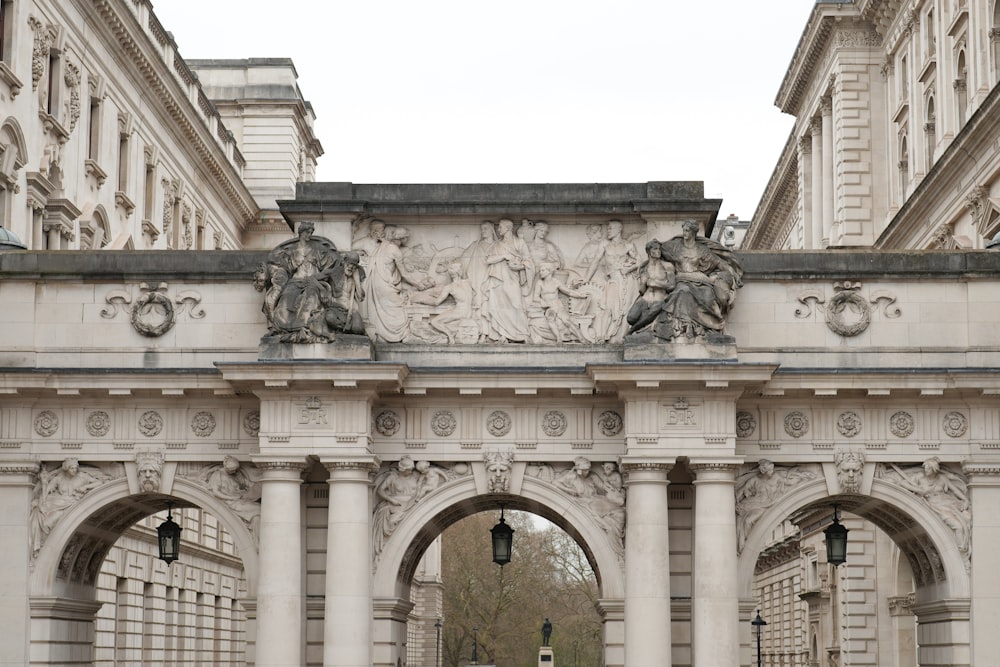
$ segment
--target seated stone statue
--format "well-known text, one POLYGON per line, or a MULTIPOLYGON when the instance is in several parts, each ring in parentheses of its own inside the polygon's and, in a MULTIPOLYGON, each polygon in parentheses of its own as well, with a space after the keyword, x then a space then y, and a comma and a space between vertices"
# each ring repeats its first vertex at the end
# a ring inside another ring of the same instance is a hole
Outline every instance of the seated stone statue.
POLYGON ((361 285, 364 273, 356 253, 342 253, 326 238, 313 236, 314 224, 307 222, 299 223, 297 239, 284 242, 271 251, 265 264, 257 269, 254 282, 255 288, 265 293, 262 309, 267 319, 269 334, 281 342, 296 343, 332 342, 337 333, 361 333, 363 328, 360 318, 358 305, 365 295, 361 285))

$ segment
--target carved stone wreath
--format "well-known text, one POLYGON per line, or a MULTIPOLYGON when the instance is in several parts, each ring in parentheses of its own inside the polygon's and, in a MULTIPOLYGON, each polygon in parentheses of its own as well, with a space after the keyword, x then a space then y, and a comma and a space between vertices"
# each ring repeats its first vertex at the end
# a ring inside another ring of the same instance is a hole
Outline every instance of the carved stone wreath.
POLYGON ((143 413, 139 418, 138 423, 138 427, 141 433, 147 437, 155 437, 162 431, 163 425, 163 420, 159 413, 152 410, 143 413))
POLYGON ((136 300, 131 311, 130 317, 133 328, 143 336, 152 337, 162 336, 172 328, 175 322, 175 311, 170 298, 165 294, 166 286, 165 284, 155 288, 148 288, 144 284, 141 288, 142 293, 136 300))
POLYGON ((451 411, 443 410, 435 413, 431 420, 431 427, 433 432, 440 437, 446 437, 452 435, 457 426, 457 421, 451 411))
POLYGON ((945 414, 942 421, 942 425, 943 429, 947 435, 953 438, 961 437, 966 433, 968 425, 967 419, 961 412, 953 411, 945 414))
POLYGON ((863 332, 870 326, 872 309, 881 305, 882 316, 888 319, 901 317, 901 309, 895 305, 896 297, 892 293, 882 290, 872 291, 868 299, 860 294, 861 282, 845 280, 833 284, 834 296, 827 301, 823 290, 819 289, 806 290, 798 297, 798 301, 806 307, 795 309, 795 316, 799 318, 811 317, 813 312, 810 302, 825 310, 826 324, 831 331, 845 337, 855 336, 863 332))
POLYGON ((568 423, 564 414, 559 411, 549 411, 544 416, 542 422, 542 428, 544 433, 551 437, 557 437, 563 435, 567 428, 568 423))
POLYGON ((256 437, 259 435, 260 425, 260 412, 257 410, 251 410, 246 413, 243 420, 243 428, 246 433, 252 437, 256 437))
POLYGON ((838 417, 837 424, 837 428, 839 433, 844 436, 850 438, 854 437, 860 433, 862 428, 862 419, 856 412, 848 411, 843 413, 838 417))
POLYGON ((45 410, 38 413, 34 421, 34 427, 37 434, 44 437, 49 437, 57 431, 59 426, 59 417, 52 411, 45 410))
POLYGON ((510 415, 504 411, 498 410, 491 413, 487 419, 487 429, 494 437, 501 437, 509 433, 512 425, 512 421, 510 415))
POLYGON ((604 411, 598 419, 598 427, 605 436, 610 437, 616 436, 621 433, 623 426, 623 420, 620 414, 614 411, 604 411))
POLYGON ((900 411, 893 414, 890 418, 889 423, 891 432, 896 436, 902 438, 909 437, 914 432, 915 422, 913 416, 904 411, 900 411))
POLYGON ((785 416, 784 421, 784 430, 790 436, 796 438, 800 438, 808 432, 809 428, 809 421, 807 416, 803 413, 799 411, 792 411, 785 416))
POLYGON ((401 425, 399 416, 393 410, 384 410, 375 417, 375 428, 378 433, 386 437, 391 437, 397 433, 401 425))
POLYGON ((192 420, 191 425, 192 431, 199 437, 208 437, 213 433, 216 427, 216 419, 210 412, 202 411, 195 414, 192 420))
POLYGON ((98 410, 90 413, 86 422, 86 428, 90 435, 96 437, 100 437, 105 435, 110 431, 111 425, 111 418, 107 412, 98 410))
POLYGON ((741 411, 736 414, 736 433, 738 438, 747 438, 753 435, 757 427, 756 419, 750 412, 741 411))

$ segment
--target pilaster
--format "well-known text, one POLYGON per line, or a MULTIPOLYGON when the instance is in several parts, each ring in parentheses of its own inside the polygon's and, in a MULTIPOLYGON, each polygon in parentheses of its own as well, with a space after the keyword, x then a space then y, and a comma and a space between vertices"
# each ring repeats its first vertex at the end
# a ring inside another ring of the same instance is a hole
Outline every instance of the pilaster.
POLYGON ((37 462, 23 461, 1 461, 0 466, 0 544, 4 544, 4 576, 0 577, 0 627, 5 628, 5 637, 18 639, 0 641, 0 665, 19 665, 28 664, 29 610, 28 588, 30 555, 28 522, 31 511, 32 493, 38 466, 37 462))
POLYGON ((985 463, 965 462, 962 469, 968 477, 969 498, 972 511, 972 543, 977 557, 971 559, 971 588, 975 593, 972 598, 972 616, 975 620, 972 630, 971 641, 974 653, 971 660, 975 664, 989 664, 1000 656, 1000 634, 995 630, 1000 627, 1000 570, 993 559, 983 555, 996 553, 1000 546, 1000 513, 996 512, 1000 504, 1000 461, 985 463))

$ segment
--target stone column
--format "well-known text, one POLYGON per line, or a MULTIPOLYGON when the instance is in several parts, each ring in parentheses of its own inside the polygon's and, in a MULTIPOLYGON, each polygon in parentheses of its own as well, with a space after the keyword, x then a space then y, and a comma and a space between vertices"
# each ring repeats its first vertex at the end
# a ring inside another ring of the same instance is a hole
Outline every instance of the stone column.
POLYGON ((31 514, 32 492, 38 467, 37 462, 0 462, 0 544, 4 544, 4 576, 0 577, 0 623, 5 630, 5 636, 14 640, 0 642, 0 665, 25 665, 29 664, 28 641, 30 635, 28 585, 30 574, 29 518, 31 514))
POLYGON ((809 220, 811 231, 812 249, 820 249, 824 247, 823 238, 823 210, 824 194, 822 122, 821 118, 813 118, 810 122, 810 129, 812 144, 811 158, 812 164, 811 174, 812 182, 811 214, 809 220))
POLYGON ((802 248, 809 249, 814 248, 812 222, 812 192, 815 185, 812 170, 812 139, 810 135, 799 137, 797 144, 798 170, 799 185, 801 193, 802 248))
POLYGON ((974 463, 966 462, 962 468, 968 476, 969 497, 972 511, 971 542, 977 554, 971 560, 972 608, 972 645, 975 653, 972 657, 972 663, 978 665, 1000 665, 1000 633, 996 632, 1000 625, 1000 569, 993 558, 985 557, 985 554, 995 554, 1000 548, 1000 493, 1000 463, 974 463))
POLYGON ((302 531, 300 484, 304 464, 290 461, 254 460, 257 467, 263 471, 260 526, 259 575, 257 598, 256 667, 302 667, 304 638, 303 632, 302 531))
POLYGON ((627 514, 625 548, 626 553, 625 612, 625 667, 669 667, 672 663, 671 646, 670 571, 669 555, 667 475, 673 463, 622 460, 622 469, 626 474, 627 500, 627 514))
POLYGON ((323 462, 329 471, 329 496, 325 593, 324 647, 323 667, 367 667, 372 665, 372 623, 373 619, 371 521, 370 489, 373 473, 377 467, 374 460, 342 462, 323 462))
POLYGON ((694 664, 699 666, 722 665, 738 665, 740 656, 738 573, 735 491, 736 462, 729 460, 699 461, 692 460, 689 467, 695 475, 695 505, 692 621, 694 664))
POLYGON ((821 101, 822 143, 822 243, 823 248, 827 246, 832 242, 830 237, 834 221, 834 148, 832 106, 832 99, 828 96, 824 96, 821 101))

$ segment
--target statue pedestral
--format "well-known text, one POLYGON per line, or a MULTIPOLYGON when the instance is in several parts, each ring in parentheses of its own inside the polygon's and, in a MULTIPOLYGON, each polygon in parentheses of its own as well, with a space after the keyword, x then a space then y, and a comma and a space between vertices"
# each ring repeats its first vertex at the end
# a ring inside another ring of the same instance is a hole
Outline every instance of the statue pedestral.
POLYGON ((548 646, 539 647, 538 662, 538 667, 554 667, 554 653, 552 647, 548 646))

